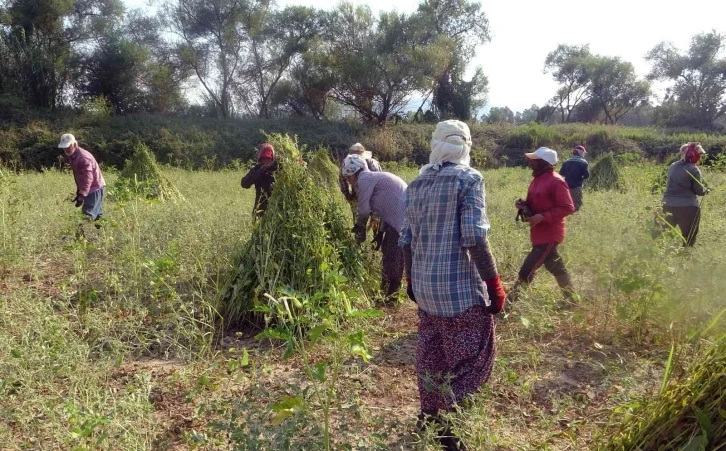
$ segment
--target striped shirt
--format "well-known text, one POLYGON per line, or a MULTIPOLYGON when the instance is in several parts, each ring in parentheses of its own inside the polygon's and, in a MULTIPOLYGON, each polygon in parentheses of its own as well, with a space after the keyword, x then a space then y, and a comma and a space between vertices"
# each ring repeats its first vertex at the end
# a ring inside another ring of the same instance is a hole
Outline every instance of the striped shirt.
POLYGON ((364 224, 371 213, 377 214, 383 221, 400 233, 403 226, 404 218, 403 203, 404 195, 407 185, 402 179, 390 173, 364 171, 359 174, 357 183, 358 193, 358 224, 364 224))
POLYGON ((399 244, 411 248, 412 262, 410 277, 413 291, 419 307, 427 313, 445 317, 457 316, 474 305, 489 305, 486 287, 467 249, 478 244, 485 244, 490 226, 485 210, 485 195, 483 177, 478 171, 467 166, 444 163, 440 169, 432 168, 427 170, 409 185, 405 199, 405 221, 399 244))

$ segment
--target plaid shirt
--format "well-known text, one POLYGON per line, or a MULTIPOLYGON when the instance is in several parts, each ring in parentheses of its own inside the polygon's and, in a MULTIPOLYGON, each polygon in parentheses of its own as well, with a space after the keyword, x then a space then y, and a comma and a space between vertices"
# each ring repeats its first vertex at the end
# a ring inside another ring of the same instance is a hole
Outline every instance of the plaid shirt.
POLYGON ((364 226, 371 213, 377 214, 387 224, 392 227, 399 233, 403 226, 404 218, 403 203, 404 195, 407 185, 402 179, 390 173, 364 171, 359 174, 357 183, 358 187, 358 214, 357 223, 364 226))
POLYGON ((477 170, 464 166, 446 162, 438 169, 432 168, 423 173, 408 186, 405 199, 405 221, 399 244, 403 247, 410 247, 412 255, 411 283, 419 308, 430 314, 446 317, 458 316, 473 305, 489 305, 486 287, 479 274, 475 264, 466 248, 485 242, 490 226, 485 210, 484 182, 481 174, 477 170))

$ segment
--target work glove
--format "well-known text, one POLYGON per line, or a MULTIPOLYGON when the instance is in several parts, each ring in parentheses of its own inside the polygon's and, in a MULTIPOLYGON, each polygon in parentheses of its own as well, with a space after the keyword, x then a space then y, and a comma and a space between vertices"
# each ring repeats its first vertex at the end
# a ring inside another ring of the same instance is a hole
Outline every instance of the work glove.
POLYGON ((80 207, 83 205, 84 201, 84 196, 77 194, 74 200, 75 200, 75 205, 76 207, 80 207))
POLYGON ((408 298, 415 303, 417 303, 414 293, 412 288, 411 279, 407 279, 407 290, 406 290, 408 298))
POLYGON ((366 241, 365 240, 366 236, 366 231, 365 226, 355 225, 352 230, 356 237, 356 243, 360 245, 361 244, 366 241))
POLYGON ((374 250, 378 251, 381 249, 385 234, 383 230, 379 230, 375 235, 372 240, 372 242, 375 246, 374 245, 374 250))
POLYGON ((507 295, 501 282, 500 276, 498 274, 495 278, 485 281, 487 287, 487 291, 490 302, 490 305, 487 309, 488 313, 497 314, 501 312, 504 308, 507 295))

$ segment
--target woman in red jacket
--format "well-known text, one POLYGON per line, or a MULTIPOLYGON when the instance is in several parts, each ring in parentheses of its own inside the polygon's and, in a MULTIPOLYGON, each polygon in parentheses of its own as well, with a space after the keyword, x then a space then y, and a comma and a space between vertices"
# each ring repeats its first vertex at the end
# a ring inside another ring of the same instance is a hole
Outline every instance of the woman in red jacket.
MULTIPOLYGON (((519 272, 519 279, 515 287, 530 283, 534 278, 536 271, 543 265, 552 274, 568 299, 572 298, 573 294, 571 278, 558 251, 558 247, 565 238, 565 217, 574 213, 575 209, 568 186, 564 178, 554 171, 554 167, 557 163, 557 153, 551 149, 543 147, 532 153, 525 154, 529 164, 533 171, 533 179, 529 186, 526 203, 532 214, 526 219, 530 225, 530 236, 532 244, 532 249, 526 258, 519 272)), ((514 206, 521 208, 521 201, 514 206)))

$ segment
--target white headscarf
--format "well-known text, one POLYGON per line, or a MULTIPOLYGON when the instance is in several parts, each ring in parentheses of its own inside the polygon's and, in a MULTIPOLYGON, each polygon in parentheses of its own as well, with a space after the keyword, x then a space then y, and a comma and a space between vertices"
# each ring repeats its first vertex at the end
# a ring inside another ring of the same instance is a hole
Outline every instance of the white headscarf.
POLYGON ((348 153, 351 154, 356 154, 361 156, 364 160, 368 160, 372 158, 372 152, 365 149, 365 147, 360 143, 355 143, 348 149, 348 153))
POLYGON ((421 167, 420 174, 432 168, 439 169, 443 163, 448 162, 466 166, 470 166, 470 154, 472 141, 469 128, 465 123, 455 120, 449 120, 438 123, 436 129, 432 135, 431 148, 430 163, 421 167))

